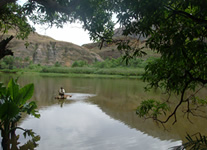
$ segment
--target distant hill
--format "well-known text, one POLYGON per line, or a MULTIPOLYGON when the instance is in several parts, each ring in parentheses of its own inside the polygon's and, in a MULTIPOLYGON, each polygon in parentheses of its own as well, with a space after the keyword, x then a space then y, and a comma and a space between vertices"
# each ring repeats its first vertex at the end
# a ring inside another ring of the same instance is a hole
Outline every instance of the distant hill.
MULTIPOLYGON (((117 58, 123 55, 123 52, 117 50, 117 45, 114 43, 109 43, 111 44, 104 43, 103 47, 100 50, 100 44, 98 43, 88 43, 90 44, 86 44, 82 45, 83 47, 88 49, 92 52, 97 53, 102 59, 113 58, 117 58)), ((146 38, 142 36, 138 35, 123 36, 122 33, 123 32, 122 29, 119 28, 115 30, 114 33, 113 39, 116 40, 130 40, 131 43, 136 43, 141 47, 145 46, 145 44, 146 38)), ((142 58, 155 57, 159 57, 160 55, 154 52, 148 48, 147 47, 142 51, 144 51, 148 54, 142 58)))
MULTIPOLYGON (((58 62, 65 66, 71 66, 74 61, 80 60, 84 60, 90 63, 96 60, 101 61, 102 61, 101 57, 95 53, 91 51, 90 51, 86 48, 76 45, 72 43, 60 41, 55 40, 47 36, 43 36, 36 33, 31 33, 27 39, 23 41, 23 40, 14 39, 9 43, 9 47, 14 53, 14 57, 19 57, 23 59, 27 57, 35 64, 48 65, 53 65, 57 62, 58 62), (28 41, 29 45, 26 49, 25 43, 28 41)), ((14 35, 14 33, 10 31, 7 35, 7 36, 12 35, 14 35)))
MULTIPOLYGON (((74 61, 82 60, 86 61, 90 63, 94 62, 95 60, 102 61, 105 59, 110 58, 117 58, 123 55, 123 53, 117 50, 117 45, 113 43, 107 44, 105 42, 101 50, 100 47, 99 43, 93 43, 85 44, 81 46, 79 46, 69 42, 57 41, 50 37, 37 34, 38 33, 31 33, 27 39, 23 41, 24 40, 13 39, 9 44, 9 49, 10 49, 14 52, 14 56, 22 58, 22 59, 27 58, 35 64, 48 65, 50 66, 55 64, 57 62, 64 66, 70 66, 72 65, 74 61), (29 45, 26 49, 25 43, 28 41, 29 45)), ((133 35, 128 37, 122 36, 122 30, 120 29, 116 29, 115 32, 113 39, 117 40, 122 39, 128 39, 132 42, 137 42, 141 45, 139 46, 144 46, 145 44, 145 38, 142 37, 140 40, 137 40, 138 37, 133 35)), ((159 54, 154 53, 154 52, 147 48, 143 50, 148 54, 148 55, 143 58, 147 58, 152 56, 155 57, 159 57, 159 54)), ((14 35, 15 35, 15 33, 11 31, 5 36, 14 35)))

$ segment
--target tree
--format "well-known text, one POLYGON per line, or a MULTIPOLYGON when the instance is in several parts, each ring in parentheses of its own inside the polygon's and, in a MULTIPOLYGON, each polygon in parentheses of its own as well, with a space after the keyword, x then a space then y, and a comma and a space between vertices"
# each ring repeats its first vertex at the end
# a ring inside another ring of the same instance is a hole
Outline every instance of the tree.
MULTIPOLYGON (((174 117, 174 122, 177 122, 176 112, 181 104, 186 103, 187 105, 187 113, 195 114, 191 110, 189 103, 195 100, 195 96, 192 96, 185 98, 186 90, 190 90, 194 91, 199 84, 202 87, 206 85, 207 81, 207 71, 206 73, 207 65, 207 43, 206 39, 207 33, 207 10, 206 12, 207 1, 181 0, 172 1, 168 0, 153 0, 147 1, 142 0, 138 1, 120 1, 121 3, 116 8, 120 22, 124 29, 123 32, 124 35, 137 34, 141 34, 146 37, 148 37, 146 45, 153 50, 161 54, 161 58, 149 63, 146 68, 146 72, 143 77, 144 81, 150 82, 148 88, 164 88, 168 93, 173 92, 181 94, 180 101, 170 116, 164 121, 157 119, 157 114, 149 115, 161 123, 165 123, 172 117, 174 117)), ((159 105, 152 101, 148 103, 150 108, 143 112, 144 103, 138 110, 138 113, 142 116, 146 115, 151 110, 155 107, 159 107, 159 105)), ((204 99, 202 103, 206 102, 204 99)))
POLYGON ((14 3, 9 4, 5 4, 3 3, 8 3, 12 1, 1 1, 0 4, 0 31, 2 34, 0 37, 0 59, 1 59, 7 55, 12 55, 13 57, 13 53, 12 50, 8 49, 8 45, 11 40, 15 37, 21 39, 25 39, 33 29, 29 24, 25 15, 24 16, 24 11, 21 6, 18 5, 14 3), (4 36, 9 30, 16 31, 16 35, 12 35, 8 37, 4 36))
MULTIPOLYGON (((149 83, 147 89, 156 88, 164 89, 169 95, 173 92, 180 96, 179 102, 178 103, 169 116, 167 116, 165 120, 160 120, 158 115, 163 114, 168 110, 167 103, 158 102, 154 100, 143 101, 137 110, 137 114, 142 117, 151 118, 160 123, 163 124, 174 118, 173 124, 177 122, 177 118, 176 113, 181 105, 186 105, 186 109, 187 117, 190 121, 190 115, 199 116, 197 113, 199 107, 207 104, 207 100, 196 97, 195 95, 201 88, 206 86, 207 80, 207 39, 206 41, 207 33, 207 10, 205 9, 207 6, 207 1, 183 0, 177 0, 173 1, 167 0, 151 0, 149 1, 143 0, 137 1, 120 1, 116 9, 118 14, 119 21, 123 27, 123 34, 127 36, 131 34, 140 34, 146 37, 148 37, 146 45, 153 50, 161 54, 160 58, 148 64, 145 69, 146 71, 143 77, 143 79, 149 83), (191 95, 187 95, 186 91, 191 91, 191 95)), ((191 147, 197 148, 197 144, 191 147)), ((134 55, 137 51, 131 54, 134 55)), ((207 147, 206 142, 204 147, 207 147)), ((203 137, 199 139, 204 139, 203 137)))
POLYGON ((3 62, 7 65, 5 66, 9 66, 5 68, 7 69, 13 69, 14 65, 14 60, 15 62, 14 57, 10 56, 6 56, 8 57, 4 57, 3 62))

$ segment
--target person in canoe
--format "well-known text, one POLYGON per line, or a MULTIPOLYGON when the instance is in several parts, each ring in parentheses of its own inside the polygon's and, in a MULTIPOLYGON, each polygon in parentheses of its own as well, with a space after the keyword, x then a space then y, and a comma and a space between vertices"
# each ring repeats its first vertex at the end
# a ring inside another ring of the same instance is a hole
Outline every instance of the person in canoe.
POLYGON ((67 99, 68 97, 72 97, 72 95, 65 95, 65 91, 63 87, 61 87, 58 92, 59 92, 59 96, 56 96, 55 99, 67 99))
POLYGON ((65 92, 64 88, 62 86, 59 90, 59 96, 62 98, 64 98, 65 92))

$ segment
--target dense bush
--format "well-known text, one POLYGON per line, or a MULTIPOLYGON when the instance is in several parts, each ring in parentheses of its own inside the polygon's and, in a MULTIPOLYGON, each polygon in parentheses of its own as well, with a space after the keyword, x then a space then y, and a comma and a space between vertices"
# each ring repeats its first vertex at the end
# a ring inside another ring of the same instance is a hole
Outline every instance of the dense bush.
POLYGON ((102 62, 98 62, 98 61, 92 64, 91 66, 99 68, 110 68, 125 67, 132 67, 137 68, 135 67, 144 68, 146 65, 146 61, 140 58, 138 58, 130 59, 128 63, 120 57, 121 58, 113 59, 115 58, 109 59, 107 59, 102 62))
POLYGON ((71 67, 84 67, 88 65, 89 64, 85 61, 81 60, 77 61, 75 61, 72 65, 71 67))
POLYGON ((61 65, 61 63, 57 61, 54 65, 56 67, 60 67, 61 65))

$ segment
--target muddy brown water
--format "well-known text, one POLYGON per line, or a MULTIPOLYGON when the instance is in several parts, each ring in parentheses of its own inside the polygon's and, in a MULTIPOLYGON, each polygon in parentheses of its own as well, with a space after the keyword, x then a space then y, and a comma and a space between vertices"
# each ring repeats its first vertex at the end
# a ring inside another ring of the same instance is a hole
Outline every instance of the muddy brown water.
MULTIPOLYGON (((35 91, 32 100, 37 102, 39 112, 42 116, 38 119, 30 116, 25 116, 18 125, 24 128, 31 129, 38 135, 40 136, 40 140, 36 149, 41 150, 49 149, 52 150, 64 150, 68 149, 73 150, 132 150, 136 149, 151 150, 165 150, 174 146, 181 145, 185 140, 186 133, 193 134, 199 132, 207 135, 206 124, 207 124, 207 120, 191 116, 192 124, 183 116, 182 109, 182 106, 178 112, 178 122, 174 125, 172 125, 173 119, 165 125, 168 130, 164 130, 162 126, 158 125, 151 120, 145 120, 139 117, 135 114, 135 110, 142 100, 153 99, 164 100, 168 97, 160 91, 154 90, 150 92, 145 92, 143 87, 147 84, 137 79, 114 79, 92 78, 80 78, 58 77, 50 77, 35 75, 21 75, 18 81, 22 86, 29 83, 34 83, 35 87, 35 91), (58 95, 58 91, 61 86, 65 89, 67 94, 72 95, 72 98, 64 100, 58 100, 53 98, 58 95)), ((14 75, 0 74, 0 81, 7 83, 11 77, 17 77, 14 75)), ((27 142, 28 138, 25 139, 20 131, 16 132, 20 135, 19 141, 21 146, 22 145, 27 142)), ((172 108, 178 101, 176 97, 174 97, 173 101, 169 102, 172 108)), ((203 97, 207 97, 205 89, 198 94, 203 97)))

